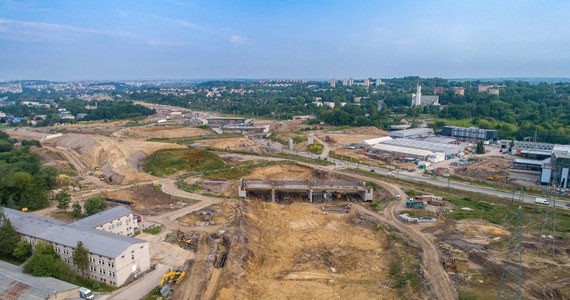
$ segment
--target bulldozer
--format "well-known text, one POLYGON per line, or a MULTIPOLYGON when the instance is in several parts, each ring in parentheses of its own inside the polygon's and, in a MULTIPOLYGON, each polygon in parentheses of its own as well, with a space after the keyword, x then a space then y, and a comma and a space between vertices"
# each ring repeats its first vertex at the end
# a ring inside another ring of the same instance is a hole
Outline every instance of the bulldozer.
POLYGON ((160 287, 162 287, 166 284, 176 284, 182 280, 185 276, 185 272, 184 271, 176 270, 177 271, 168 272, 164 274, 162 278, 160 283, 160 287))

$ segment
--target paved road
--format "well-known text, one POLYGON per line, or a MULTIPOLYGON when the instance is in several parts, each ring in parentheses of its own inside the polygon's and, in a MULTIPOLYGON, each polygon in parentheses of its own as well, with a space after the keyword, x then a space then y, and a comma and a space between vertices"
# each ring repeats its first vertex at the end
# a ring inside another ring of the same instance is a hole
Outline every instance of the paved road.
MULTIPOLYGON (((382 168, 353 163, 328 157, 327 161, 334 163, 336 168, 356 168, 360 170, 369 171, 374 170, 374 173, 387 176, 393 176, 407 180, 419 182, 423 182, 434 185, 447 188, 447 187, 466 191, 481 193, 508 199, 513 199, 513 192, 504 192, 491 188, 478 186, 467 183, 463 183, 439 179, 434 178, 424 177, 418 174, 406 172, 395 172, 382 168)), ((292 153, 297 155, 315 159, 320 157, 312 154, 299 152, 285 151, 284 152, 292 153)), ((522 198, 525 203, 534 203, 536 196, 523 194, 522 198)), ((558 200, 556 202, 556 207, 563 208, 568 208, 570 204, 570 201, 558 200)), ((519 199, 519 194, 515 193, 514 197, 515 201, 519 199)))

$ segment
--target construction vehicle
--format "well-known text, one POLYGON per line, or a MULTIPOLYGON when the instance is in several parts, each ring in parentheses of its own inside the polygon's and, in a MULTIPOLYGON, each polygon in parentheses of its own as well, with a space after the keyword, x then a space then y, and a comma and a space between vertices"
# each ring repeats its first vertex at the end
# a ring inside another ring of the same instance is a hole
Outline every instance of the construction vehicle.
POLYGON ((177 271, 169 272, 165 273, 162 278, 160 283, 160 287, 162 287, 166 284, 176 284, 182 280, 185 276, 185 272, 184 271, 176 270, 177 271))
POLYGON ((422 201, 416 201, 412 198, 410 198, 410 199, 406 201, 406 208, 422 209, 425 207, 425 203, 422 201))
POLYGON ((177 237, 179 242, 187 244, 191 244, 192 243, 192 239, 187 239, 185 234, 180 230, 178 230, 177 233, 177 237))

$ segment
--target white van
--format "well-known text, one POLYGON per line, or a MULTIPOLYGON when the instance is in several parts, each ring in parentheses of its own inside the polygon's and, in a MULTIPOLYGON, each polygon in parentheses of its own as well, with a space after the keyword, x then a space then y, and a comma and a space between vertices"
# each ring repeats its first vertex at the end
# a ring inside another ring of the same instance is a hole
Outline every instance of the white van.
POLYGON ((541 198, 535 198, 535 203, 538 204, 549 205, 549 201, 545 199, 541 198))
POLYGON ((91 290, 83 287, 82 287, 80 288, 79 289, 79 294, 80 298, 85 299, 94 299, 94 295, 91 290))

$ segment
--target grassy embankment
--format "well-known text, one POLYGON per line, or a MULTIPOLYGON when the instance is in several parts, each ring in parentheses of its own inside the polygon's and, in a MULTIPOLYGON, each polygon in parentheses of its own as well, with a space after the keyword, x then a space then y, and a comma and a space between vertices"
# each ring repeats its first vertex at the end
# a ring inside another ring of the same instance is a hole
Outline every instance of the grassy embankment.
POLYGON ((164 149, 156 151, 147 158, 144 163, 144 170, 152 175, 160 177, 173 174, 179 171, 196 172, 203 172, 221 169, 226 167, 224 160, 216 154, 209 151, 197 148, 185 148, 181 149, 164 149))

